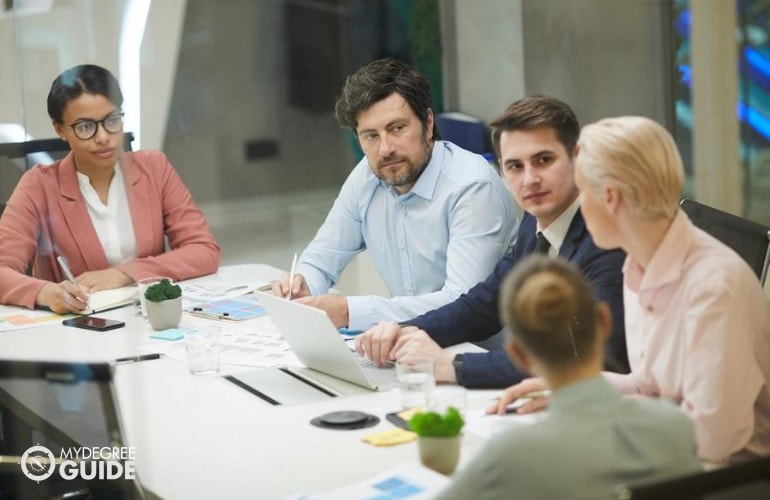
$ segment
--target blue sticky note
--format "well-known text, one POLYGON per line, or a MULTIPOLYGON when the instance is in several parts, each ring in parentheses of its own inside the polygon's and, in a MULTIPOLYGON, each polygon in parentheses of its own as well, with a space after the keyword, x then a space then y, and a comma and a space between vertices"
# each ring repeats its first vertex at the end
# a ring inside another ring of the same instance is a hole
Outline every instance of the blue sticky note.
POLYGON ((154 333, 155 334, 150 335, 150 338, 165 340, 169 340, 173 341, 183 339, 184 335, 183 329, 177 328, 168 329, 154 333))

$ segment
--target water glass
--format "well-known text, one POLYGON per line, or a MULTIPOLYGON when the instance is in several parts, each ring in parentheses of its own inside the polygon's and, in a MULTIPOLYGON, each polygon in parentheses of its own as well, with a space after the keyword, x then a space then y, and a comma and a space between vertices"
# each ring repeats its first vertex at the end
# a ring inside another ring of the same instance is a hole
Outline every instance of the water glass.
POLYGON ((418 407, 424 409, 428 409, 431 405, 433 400, 435 388, 434 361, 432 358, 419 357, 412 357, 399 360, 396 363, 396 372, 399 383, 401 396, 402 408, 407 409, 418 407))
POLYGON ((220 362, 220 338, 221 327, 210 325, 205 326, 196 326, 187 330, 184 337, 189 371, 195 375, 214 375, 218 373, 220 362))
POLYGON ((461 415, 465 415, 467 403, 466 388, 456 385, 441 385, 436 388, 433 400, 429 409, 440 414, 446 414, 448 408, 452 407, 456 409, 461 415))

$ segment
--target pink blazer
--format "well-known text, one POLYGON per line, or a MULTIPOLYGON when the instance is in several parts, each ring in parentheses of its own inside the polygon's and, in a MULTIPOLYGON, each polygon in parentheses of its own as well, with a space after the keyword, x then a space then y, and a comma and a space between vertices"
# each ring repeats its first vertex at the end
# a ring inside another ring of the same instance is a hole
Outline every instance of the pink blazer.
MULTIPOLYGON (((87 271, 106 269, 110 267, 87 210, 87 206, 79 188, 73 156, 69 156, 48 166, 37 165, 23 175, 8 202, 0 222, 0 303, 34 308, 36 298, 41 288, 49 281, 60 282, 65 279, 56 261, 58 254, 66 257, 75 276, 87 271), (23 274, 33 260, 33 277, 23 274)), ((133 226, 137 246, 137 259, 115 266, 135 280, 156 276, 165 276, 178 280, 214 273, 219 268, 220 250, 201 211, 197 208, 188 190, 163 153, 156 151, 140 151, 122 154, 121 162, 133 226), (170 251, 164 251, 164 236, 168 238, 170 251)))

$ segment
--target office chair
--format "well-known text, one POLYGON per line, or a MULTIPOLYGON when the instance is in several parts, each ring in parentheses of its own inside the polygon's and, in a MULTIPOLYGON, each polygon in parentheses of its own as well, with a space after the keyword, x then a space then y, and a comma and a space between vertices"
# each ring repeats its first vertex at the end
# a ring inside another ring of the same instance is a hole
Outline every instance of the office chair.
MULTIPOLYGON (((20 142, 8 143, 4 143, 0 144, 0 157, 4 157, 10 159, 25 158, 35 153, 46 153, 50 155, 55 159, 59 159, 69 153, 70 147, 68 143, 57 138, 55 139, 38 139, 20 142)), ((134 138, 133 132, 124 132, 124 151, 131 151, 134 138)), ((25 172, 35 164, 26 164, 25 172)))
POLYGON ((485 124, 481 119, 459 112, 446 112, 436 114, 435 120, 436 126, 443 139, 450 141, 465 149, 475 153, 483 155, 488 153, 492 150, 491 145, 491 140, 485 124))
POLYGON ((713 236, 734 250, 751 266, 764 287, 770 262, 770 228, 761 224, 745 219, 697 202, 685 197, 680 203, 681 207, 695 225, 713 236))
POLYGON ((709 471, 696 473, 670 479, 661 482, 631 485, 619 485, 616 491, 618 500, 646 500, 650 499, 661 500, 675 499, 680 500, 767 500, 770 496, 770 457, 765 457, 760 459, 709 471))
MULTIPOLYGON (((58 138, 54 139, 39 139, 9 143, 0 143, 0 196, 3 201, 0 205, 0 216, 5 208, 5 201, 9 198, 13 188, 18 182, 22 174, 36 164, 41 163, 48 163, 62 158, 71 150, 68 143, 58 138), (17 168, 11 169, 6 168, 6 159, 17 168)), ((131 151, 134 134, 130 132, 124 132, 124 151, 131 151)))

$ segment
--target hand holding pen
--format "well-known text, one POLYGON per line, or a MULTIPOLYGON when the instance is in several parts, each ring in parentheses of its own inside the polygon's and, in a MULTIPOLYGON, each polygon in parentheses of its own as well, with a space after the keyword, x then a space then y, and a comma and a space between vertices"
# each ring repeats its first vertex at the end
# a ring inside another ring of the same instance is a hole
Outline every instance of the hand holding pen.
POLYGON ((284 274, 280 279, 273 283, 272 291, 274 295, 281 296, 289 300, 311 295, 310 290, 303 276, 296 272, 297 258, 296 252, 292 263, 291 270, 288 274, 284 274))
POLYGON ((530 413, 541 410, 547 407, 550 401, 551 391, 547 389, 544 378, 528 378, 506 389, 502 395, 495 404, 487 408, 487 414, 496 414, 501 415, 513 413, 523 414, 530 413))
POLYGON ((54 283, 49 283, 44 286, 38 296, 37 303, 48 307, 53 311, 57 313, 76 312, 87 308, 88 304, 88 294, 77 282, 66 260, 63 256, 58 256, 57 261, 67 279, 58 284, 54 283))

